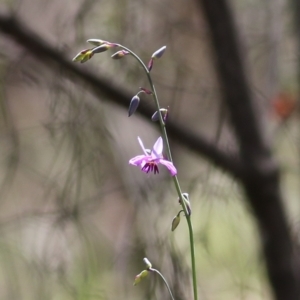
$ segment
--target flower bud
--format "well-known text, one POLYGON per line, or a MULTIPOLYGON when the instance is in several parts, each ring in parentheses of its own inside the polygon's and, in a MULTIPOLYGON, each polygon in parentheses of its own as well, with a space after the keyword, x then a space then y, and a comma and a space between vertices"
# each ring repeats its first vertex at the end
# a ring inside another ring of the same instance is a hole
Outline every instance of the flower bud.
POLYGON ((180 222, 180 213, 179 213, 173 218, 172 222, 171 231, 174 231, 176 229, 180 222))
POLYGON ((144 258, 143 261, 145 264, 146 265, 147 269, 152 268, 152 264, 150 262, 147 258, 144 258))
POLYGON ((121 50, 115 53, 110 57, 113 59, 120 59, 124 57, 125 55, 129 54, 129 52, 125 50, 121 50))
POLYGON ((107 42, 105 42, 99 46, 96 47, 92 49, 93 54, 97 53, 101 53, 106 51, 111 48, 119 46, 118 45, 118 44, 107 42))
POLYGON ((131 100, 128 111, 128 115, 129 117, 135 112, 139 105, 140 101, 140 100, 139 96, 135 95, 131 100))
POLYGON ((143 270, 141 273, 136 276, 133 284, 134 286, 138 284, 141 280, 147 276, 149 272, 147 270, 143 270))
POLYGON ((154 111, 156 112, 152 115, 151 120, 154 122, 159 121, 159 115, 158 111, 154 111))
MULTIPOLYGON (((166 117, 168 112, 168 110, 164 108, 161 108, 160 111, 162 114, 163 120, 166 121, 166 117)), ((151 119, 154 122, 159 121, 159 114, 157 110, 152 116, 151 119)))
POLYGON ((80 62, 84 56, 84 54, 82 54, 81 52, 77 54, 72 60, 74 62, 80 62))
POLYGON ((107 44, 103 44, 99 46, 98 46, 94 48, 93 48, 92 52, 95 54, 96 53, 101 53, 106 51, 110 48, 112 48, 107 44))
POLYGON ((90 39, 88 40, 87 41, 87 42, 95 46, 99 46, 105 43, 106 43, 106 41, 98 39, 90 39))
POLYGON ((83 50, 76 55, 72 60, 74 62, 79 62, 83 63, 90 59, 93 56, 92 49, 87 49, 83 50))
POLYGON ((148 63, 147 67, 149 71, 151 71, 153 66, 153 59, 152 57, 148 63))
POLYGON ((153 53, 151 57, 153 59, 157 59, 161 57, 164 53, 166 49, 166 46, 164 46, 162 47, 153 53))
POLYGON ((81 61, 81 63, 83 63, 92 58, 94 54, 90 51, 91 52, 86 53, 86 54, 81 61))

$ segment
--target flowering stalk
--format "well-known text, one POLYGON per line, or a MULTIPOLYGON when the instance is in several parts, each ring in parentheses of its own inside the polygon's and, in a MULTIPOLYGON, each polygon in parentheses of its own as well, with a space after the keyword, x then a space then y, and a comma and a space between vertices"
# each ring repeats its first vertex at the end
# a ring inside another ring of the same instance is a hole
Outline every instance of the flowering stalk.
MULTIPOLYGON (((178 179, 177 175, 173 175, 173 180, 179 199, 185 214, 188 226, 189 231, 189 235, 191 256, 192 275, 193 283, 193 288, 194 300, 198 300, 197 285, 196 267, 194 245, 193 228, 191 220, 191 215, 187 207, 178 179)), ((147 76, 151 89, 153 97, 155 101, 156 106, 159 117, 159 120, 163 138, 166 146, 168 160, 173 163, 169 142, 166 130, 165 122, 164 122, 156 90, 153 82, 151 76, 150 71, 138 55, 137 55, 132 51, 123 45, 117 44, 117 46, 123 49, 131 54, 140 64, 143 68, 147 76)))
POLYGON ((172 299, 173 300, 175 300, 168 283, 164 276, 157 270, 153 268, 151 262, 146 258, 143 259, 143 260, 146 266, 146 270, 144 270, 139 274, 136 276, 133 284, 134 286, 138 284, 141 280, 147 276, 149 272, 157 273, 162 279, 164 282, 172 299))
MULTIPOLYGON (((167 167, 173 177, 174 184, 179 198, 179 202, 181 205, 187 221, 189 232, 191 259, 193 284, 194 300, 198 300, 197 291, 197 284, 194 247, 193 229, 191 221, 191 209, 187 193, 182 193, 177 175, 177 171, 173 164, 171 152, 164 119, 162 113, 158 99, 157 93, 150 74, 154 61, 162 56, 166 49, 165 45, 153 53, 147 67, 144 63, 134 52, 122 45, 101 40, 95 39, 91 39, 87 41, 96 47, 90 49, 86 49, 78 53, 73 59, 73 61, 82 63, 92 58, 94 54, 103 52, 114 47, 118 47, 123 49, 112 55, 112 59, 119 59, 130 53, 140 64, 143 68, 147 76, 151 89, 151 91, 141 88, 139 93, 132 98, 129 108, 128 114, 131 115, 136 111, 140 101, 138 94, 143 92, 149 95, 152 94, 157 108, 157 115, 155 119, 158 117, 162 133, 163 139, 159 138, 153 147, 152 151, 145 149, 140 138, 139 142, 145 154, 134 157, 128 163, 141 167, 141 170, 147 173, 151 171, 158 173, 158 164, 162 164, 167 167), (163 140, 167 150, 167 156, 168 160, 165 160, 162 155, 163 145, 163 140)), ((180 220, 180 212, 176 218, 176 221, 173 220, 172 228, 176 228, 180 220)), ((140 273, 136 278, 136 282, 140 281, 147 273, 140 273)), ((153 270, 161 276, 162 276, 158 271, 153 270)), ((165 117, 167 119, 167 111, 165 117)), ((168 285, 167 286, 170 292, 168 285)))

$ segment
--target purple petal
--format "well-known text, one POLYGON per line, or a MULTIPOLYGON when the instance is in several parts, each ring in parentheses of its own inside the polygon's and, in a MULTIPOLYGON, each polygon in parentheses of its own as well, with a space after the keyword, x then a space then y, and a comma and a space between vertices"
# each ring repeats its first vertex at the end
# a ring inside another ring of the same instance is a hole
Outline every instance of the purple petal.
POLYGON ((136 165, 134 166, 139 166, 141 165, 143 161, 147 161, 147 156, 145 155, 139 155, 135 157, 134 157, 129 160, 129 164, 136 165))
POLYGON ((150 150, 145 148, 142 141, 140 137, 138 137, 138 141, 145 155, 149 155, 150 151, 150 150))
POLYGON ((161 164, 167 167, 167 168, 171 174, 173 176, 177 174, 177 170, 173 164, 173 163, 164 159, 160 159, 159 162, 161 164))
POLYGON ((140 163, 140 168, 143 169, 147 162, 148 161, 144 160, 140 163))
POLYGON ((163 141, 161 137, 159 137, 155 143, 152 150, 151 155, 153 159, 161 158, 163 149, 163 141))

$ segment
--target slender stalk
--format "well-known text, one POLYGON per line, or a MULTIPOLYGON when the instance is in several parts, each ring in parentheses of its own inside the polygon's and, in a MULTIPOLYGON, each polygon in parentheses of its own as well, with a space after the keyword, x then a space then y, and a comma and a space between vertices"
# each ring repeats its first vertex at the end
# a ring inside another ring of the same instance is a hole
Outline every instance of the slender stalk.
POLYGON ((161 277, 165 284, 167 288, 172 299, 173 300, 175 300, 172 293, 170 288, 166 280, 162 274, 157 270, 152 268, 148 268, 150 269, 148 270, 156 273, 161 277))
MULTIPOLYGON (((192 272, 193 286, 194 300, 198 300, 197 285, 196 265, 195 256, 194 245, 193 228, 191 220, 191 216, 188 211, 184 197, 183 199, 181 188, 176 174, 173 178, 175 187, 185 214, 188 226, 189 234, 190 245, 191 259, 192 272)), ((160 109, 160 106, 156 90, 151 77, 150 72, 147 67, 137 54, 122 45, 118 44, 119 47, 127 51, 138 61, 145 71, 153 94, 153 96, 159 116, 159 120, 162 133, 164 141, 166 146, 167 152, 167 156, 169 161, 173 162, 170 146, 166 129, 162 116, 160 109)))

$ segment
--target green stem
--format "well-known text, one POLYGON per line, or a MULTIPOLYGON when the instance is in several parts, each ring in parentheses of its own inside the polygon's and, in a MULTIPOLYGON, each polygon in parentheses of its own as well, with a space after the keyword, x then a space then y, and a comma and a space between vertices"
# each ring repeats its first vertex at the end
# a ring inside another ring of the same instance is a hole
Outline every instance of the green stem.
POLYGON ((161 277, 165 284, 167 288, 172 299, 173 300, 175 300, 172 293, 170 288, 166 280, 162 274, 157 270, 152 268, 148 268, 150 269, 148 270, 156 273, 161 277))
MULTIPOLYGON (((192 272, 193 286, 194 300, 198 300, 197 289, 196 263, 195 260, 194 242, 192 222, 191 221, 191 216, 188 211, 184 198, 183 199, 181 188, 176 174, 173 179, 176 190, 185 214, 188 226, 190 243, 191 259, 192 272)), ((118 44, 119 47, 127 51, 138 61, 145 71, 153 94, 153 96, 159 116, 159 120, 162 133, 164 141, 166 146, 167 152, 167 156, 169 161, 173 162, 168 137, 166 130, 165 123, 164 123, 160 109, 160 106, 156 90, 151 77, 150 72, 147 67, 137 54, 122 45, 118 44)))

